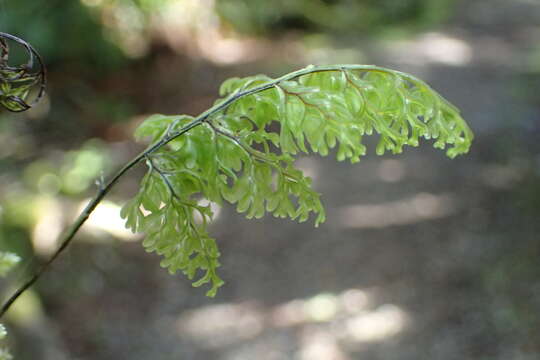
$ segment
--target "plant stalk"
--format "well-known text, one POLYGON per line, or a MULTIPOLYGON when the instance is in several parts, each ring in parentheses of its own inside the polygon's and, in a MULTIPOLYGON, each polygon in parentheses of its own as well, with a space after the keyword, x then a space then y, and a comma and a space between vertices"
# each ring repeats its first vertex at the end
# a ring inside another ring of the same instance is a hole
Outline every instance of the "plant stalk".
MULTIPOLYGON (((116 183, 125 173, 151 154, 174 139, 184 134, 193 128, 204 123, 213 115, 226 108, 239 99, 246 96, 272 88, 281 82, 293 80, 301 76, 312 73, 330 71, 358 70, 378 72, 398 74, 412 83, 427 86, 424 82, 408 74, 395 71, 372 65, 342 65, 320 66, 309 65, 305 68, 295 71, 253 88, 233 93, 226 98, 221 102, 213 106, 201 114, 181 129, 171 132, 166 132, 163 137, 131 160, 123 167, 105 184, 101 184, 96 195, 90 201, 82 212, 75 221, 60 237, 60 246, 50 258, 38 268, 34 275, 16 290, 0 308, 0 319, 8 311, 11 306, 17 299, 21 295, 36 282, 61 253, 67 248, 74 238, 78 231, 98 205, 109 192, 116 183)), ((472 133, 463 120, 464 129, 472 137, 472 133)))
POLYGON ((202 118, 198 118, 191 122, 181 129, 171 134, 166 134, 166 136, 135 157, 123 167, 105 184, 100 184, 97 194, 93 197, 75 221, 61 236, 59 241, 61 245, 47 261, 39 266, 38 270, 5 301, 0 310, 0 320, 15 301, 29 288, 36 282, 49 267, 68 246, 72 241, 79 230, 102 200, 109 193, 112 188, 124 174, 152 153, 176 138, 182 135, 203 122, 202 118))

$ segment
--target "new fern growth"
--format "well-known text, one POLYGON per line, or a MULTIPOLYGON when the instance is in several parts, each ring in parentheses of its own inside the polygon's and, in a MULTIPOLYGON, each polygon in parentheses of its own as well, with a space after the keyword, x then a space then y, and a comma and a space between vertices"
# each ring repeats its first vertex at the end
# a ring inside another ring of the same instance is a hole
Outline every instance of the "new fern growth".
POLYGON ((452 158, 469 150, 473 135, 456 108, 422 81, 408 74, 375 66, 357 65, 335 65, 331 66, 311 66, 275 79, 262 75, 227 80, 220 87, 220 98, 212 108, 197 117, 154 115, 145 120, 135 132, 136 139, 149 138, 152 145, 123 169, 118 176, 141 160, 145 160, 149 170, 142 180, 138 194, 123 207, 121 214, 132 231, 145 233, 144 247, 163 256, 161 265, 173 273, 181 270, 190 279, 200 276, 192 285, 211 284, 207 296, 214 296, 223 282, 217 274, 220 254, 215 240, 208 233, 208 225, 212 219, 211 203, 221 204, 225 201, 236 205, 237 210, 250 218, 260 218, 269 212, 278 217, 287 217, 303 222, 313 214, 316 226, 325 220, 325 213, 318 193, 311 188, 311 179, 294 166, 294 156, 299 153, 318 153, 326 157, 332 148, 337 148, 337 159, 357 163, 367 150, 362 141, 365 135, 377 134, 379 138, 375 151, 379 156, 389 151, 395 154, 401 153, 405 145, 418 146, 421 138, 434 140, 434 146, 442 149, 448 146, 447 155, 452 158))

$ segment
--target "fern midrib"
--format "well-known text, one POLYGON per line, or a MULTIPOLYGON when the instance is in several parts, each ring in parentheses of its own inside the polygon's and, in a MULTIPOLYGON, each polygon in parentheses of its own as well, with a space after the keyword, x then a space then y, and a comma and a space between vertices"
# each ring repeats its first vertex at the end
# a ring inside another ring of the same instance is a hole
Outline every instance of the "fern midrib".
MULTIPOLYGON (((238 100, 244 97, 266 90, 273 88, 281 82, 294 80, 299 77, 313 73, 333 71, 361 70, 366 71, 398 75, 403 78, 410 81, 416 85, 420 85, 428 89, 437 95, 439 99, 456 112, 459 113, 458 109, 423 81, 409 74, 394 70, 388 69, 374 65, 340 64, 338 65, 324 65, 320 66, 310 65, 302 69, 289 73, 269 82, 250 89, 231 94, 222 102, 215 105, 202 113, 193 120, 189 125, 197 126, 206 121, 215 114, 225 109, 238 100)), ((157 147, 153 148, 152 152, 181 135, 179 131, 164 135, 165 142, 161 144, 161 140, 156 143, 157 147)), ((462 126, 468 137, 473 137, 472 131, 464 120, 459 118, 460 125, 462 126)))

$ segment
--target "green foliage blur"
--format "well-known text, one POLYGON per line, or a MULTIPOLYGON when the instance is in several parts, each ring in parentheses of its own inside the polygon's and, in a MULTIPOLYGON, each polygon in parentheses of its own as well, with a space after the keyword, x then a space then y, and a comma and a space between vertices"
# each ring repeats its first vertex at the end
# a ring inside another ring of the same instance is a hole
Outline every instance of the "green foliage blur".
MULTIPOLYGON (((0 251, 0 278, 4 277, 20 262, 21 258, 13 253, 0 251)), ((7 348, 0 347, 0 360, 10 360, 13 358, 11 354, 7 348)), ((3 324, 0 324, 0 341, 4 341, 7 335, 7 331, 3 324)))
POLYGON ((1 27, 2 31, 14 34, 26 40, 39 50, 49 67, 62 66, 73 63, 80 67, 99 69, 105 69, 123 66, 123 56, 115 44, 105 38, 103 31, 103 24, 79 1, 70 1, 52 0, 44 2, 24 1, 13 1, 5 2, 0 10, 1 27))
POLYGON ((451 0, 353 0, 280 0, 276 1, 256 0, 217 0, 217 11, 237 30, 242 32, 263 35, 271 35, 292 29, 320 32, 329 31, 352 33, 370 33, 399 28, 406 28, 417 29, 438 23, 446 19, 451 13, 451 9, 455 1, 451 0))
MULTIPOLYGON (((24 38, 37 48, 50 66, 65 66, 66 62, 101 71, 120 68, 129 61, 119 48, 114 36, 109 30, 115 28, 120 31, 132 31, 143 37, 150 36, 152 20, 176 0, 96 0, 70 1, 52 0, 47 2, 17 1, 6 2, 0 10, 1 30, 24 38)), ((442 22, 452 13, 455 0, 280 0, 276 1, 254 0, 216 0, 215 10, 233 29, 240 32, 271 36, 277 33, 292 30, 304 30, 308 32, 318 32, 333 31, 365 34, 396 28, 419 29, 442 22)))

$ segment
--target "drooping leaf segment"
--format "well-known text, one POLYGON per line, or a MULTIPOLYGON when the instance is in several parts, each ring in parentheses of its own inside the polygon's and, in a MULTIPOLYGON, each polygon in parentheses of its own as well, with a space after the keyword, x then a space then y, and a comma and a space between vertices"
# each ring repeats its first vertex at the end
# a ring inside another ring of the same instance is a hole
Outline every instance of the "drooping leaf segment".
POLYGON ((421 80, 404 73, 370 65, 337 65, 332 66, 311 66, 275 79, 263 75, 226 80, 219 89, 221 97, 212 108, 197 117, 153 115, 141 124, 134 135, 139 139, 150 137, 152 144, 137 160, 145 159, 149 169, 142 181, 138 194, 123 207, 121 215, 126 219, 126 226, 136 232, 145 232, 144 248, 163 256, 162 265, 172 273, 181 271, 191 279, 203 273, 192 285, 210 284, 209 296, 214 296, 223 282, 215 271, 219 266, 219 251, 215 241, 208 233, 207 226, 212 219, 211 203, 221 204, 225 201, 236 205, 237 210, 250 218, 260 218, 268 212, 278 217, 287 217, 303 222, 313 214, 316 226, 326 218, 318 193, 311 188, 311 179, 294 166, 294 156, 299 153, 318 153, 324 156, 337 147, 337 159, 358 162, 367 151, 362 142, 364 136, 377 134, 379 138, 375 151, 379 156, 386 152, 401 153, 405 145, 418 146, 420 138, 433 139, 435 148, 447 148, 446 154, 452 158, 469 150, 473 135, 457 109, 421 80))
POLYGON ((318 194, 311 187, 311 179, 294 166, 294 156, 300 152, 327 155, 331 149, 337 148, 337 159, 356 162, 367 152, 362 140, 365 135, 378 134, 379 138, 376 153, 400 153, 405 145, 418 146, 420 138, 434 139, 434 146, 441 149, 448 146, 447 155, 452 158, 469 150, 473 135, 457 109, 422 81, 408 74, 371 65, 333 65, 329 66, 310 66, 275 79, 262 75, 227 80, 220 88, 221 98, 209 109, 196 117, 155 115, 143 122, 134 135, 139 139, 150 137, 151 145, 125 165, 105 183, 99 183, 98 191, 72 225, 61 235, 59 249, 0 307, 0 319, 22 293, 34 284, 45 271, 66 248, 97 206, 125 173, 140 162, 146 161, 149 170, 142 180, 139 193, 122 208, 121 214, 130 230, 146 233, 144 247, 163 256, 162 265, 172 273, 182 270, 191 280, 201 273, 201 277, 193 282, 194 286, 210 284, 207 295, 214 296, 223 283, 216 271, 219 266, 219 252, 215 240, 208 235, 207 227, 213 216, 210 204, 235 203, 238 211, 256 219, 268 212, 276 216, 306 221, 313 213, 316 226, 326 218, 318 194))

